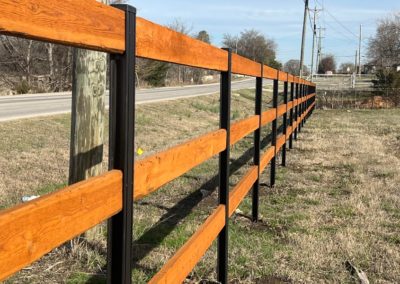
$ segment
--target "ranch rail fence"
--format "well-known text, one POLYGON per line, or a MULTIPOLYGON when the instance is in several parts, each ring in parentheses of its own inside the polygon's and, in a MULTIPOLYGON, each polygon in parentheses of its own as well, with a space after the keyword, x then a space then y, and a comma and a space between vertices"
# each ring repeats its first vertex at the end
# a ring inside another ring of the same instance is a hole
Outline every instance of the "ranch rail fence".
POLYGON ((270 163, 270 186, 274 185, 277 152, 282 151, 282 164, 285 165, 287 140, 290 148, 315 105, 315 84, 240 56, 227 49, 220 49, 136 16, 136 9, 128 5, 107 6, 95 1, 65 0, 0 0, 0 34, 16 36, 110 53, 110 151, 109 171, 104 174, 70 186, 32 201, 0 212, 0 281, 5 279, 57 247, 103 221, 108 219, 107 283, 131 283, 133 202, 146 196, 210 158, 219 154, 219 204, 213 212, 191 237, 151 280, 150 283, 178 283, 184 280, 214 241, 218 237, 218 282, 227 283, 228 249, 228 220, 248 192, 252 189, 252 219, 258 221, 259 176, 270 163), (209 133, 134 163, 135 87, 135 56, 221 72, 220 111, 220 129, 209 133), (255 115, 231 124, 231 73, 256 77, 255 115), (229 190, 229 168, 230 146, 254 132, 254 164, 233 189, 229 190), (261 110, 263 78, 273 80, 273 107, 265 111, 261 110), (271 144, 261 156, 261 127, 272 122, 271 144), (284 104, 278 105, 278 81, 284 82, 284 104), (278 135, 277 122, 281 116, 283 120, 283 131, 278 135))

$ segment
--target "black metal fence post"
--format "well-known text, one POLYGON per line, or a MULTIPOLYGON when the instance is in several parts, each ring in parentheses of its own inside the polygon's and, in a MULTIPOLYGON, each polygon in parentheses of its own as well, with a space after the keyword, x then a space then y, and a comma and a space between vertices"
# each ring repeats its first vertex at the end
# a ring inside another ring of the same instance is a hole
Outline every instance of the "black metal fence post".
MULTIPOLYGON (((270 169, 270 187, 272 187, 275 185, 276 169, 276 156, 278 152, 276 148, 277 144, 277 121, 278 117, 277 116, 278 98, 278 94, 279 80, 277 79, 273 81, 273 109, 274 107, 276 111, 275 114, 275 118, 272 123, 271 141, 271 145, 275 147, 275 152, 274 156, 271 160, 270 169)), ((279 70, 278 72, 278 79, 279 77, 279 70)))
MULTIPOLYGON (((301 101, 303 99, 303 95, 304 85, 302 84, 300 84, 299 97, 301 101)), ((301 117, 303 113, 303 103, 302 101, 299 105, 299 116, 301 119, 301 117)), ((298 126, 298 131, 300 134, 302 126, 302 122, 301 120, 298 126)))
POLYGON ((231 49, 224 49, 228 51, 228 70, 221 73, 220 107, 220 128, 225 129, 227 133, 226 144, 226 148, 219 156, 219 204, 225 205, 225 225, 219 234, 218 239, 218 268, 217 266, 218 281, 224 284, 228 282, 228 237, 229 209, 229 169, 230 147, 230 129, 231 95, 231 61, 232 56, 231 49))
MULTIPOLYGON (((292 130, 289 139, 289 148, 292 149, 293 147, 293 122, 294 108, 292 107, 290 110, 289 121, 290 119, 290 125, 292 128, 292 130)), ((294 87, 295 83, 293 82, 291 82, 290 95, 290 101, 292 105, 293 107, 294 94, 294 87)))
MULTIPOLYGON (((263 80, 263 64, 261 64, 261 77, 257 77, 256 80, 255 103, 255 115, 259 115, 259 125, 258 129, 254 133, 254 156, 253 161, 255 166, 260 167, 260 160, 261 138, 261 126, 262 104, 263 80)), ((258 177, 256 181, 253 186, 252 197, 252 221, 257 223, 258 219, 259 197, 259 186, 260 182, 259 180, 260 174, 258 169, 258 177)))
POLYGON ((134 74, 135 66, 136 24, 136 9, 128 5, 115 5, 113 6, 125 12, 125 53, 120 55, 114 54, 110 56, 111 67, 110 98, 110 153, 109 168, 122 170, 123 176, 122 201, 122 211, 108 220, 108 231, 107 282, 113 284, 118 283, 131 283, 132 271, 132 238, 133 216, 133 195, 134 173, 134 134, 135 112, 135 78, 134 74))
POLYGON ((282 160, 281 164, 282 166, 286 166, 286 143, 287 125, 287 113, 288 95, 288 81, 285 81, 284 84, 284 104, 286 104, 286 111, 283 115, 283 134, 285 137, 285 142, 282 147, 282 160))
POLYGON ((297 121, 299 113, 299 104, 298 106, 297 101, 299 98, 299 83, 296 83, 295 92, 296 103, 295 110, 294 120, 296 121, 296 126, 294 130, 294 139, 297 140, 298 132, 298 126, 297 121))
MULTIPOLYGON (((306 85, 304 85, 303 97, 305 98, 308 93, 308 86, 306 85)), ((303 104, 303 113, 306 114, 305 113, 307 109, 307 101, 304 101, 303 104)), ((303 121, 302 122, 302 126, 304 126, 306 121, 306 116, 305 114, 303 121)))

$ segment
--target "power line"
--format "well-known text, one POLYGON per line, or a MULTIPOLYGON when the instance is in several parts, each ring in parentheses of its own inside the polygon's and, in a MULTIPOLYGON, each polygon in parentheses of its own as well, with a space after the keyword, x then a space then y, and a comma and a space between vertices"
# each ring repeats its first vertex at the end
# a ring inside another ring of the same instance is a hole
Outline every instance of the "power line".
POLYGON ((327 21, 327 25, 334 31, 339 35, 343 36, 346 39, 350 42, 354 43, 358 43, 359 42, 355 39, 351 38, 345 34, 343 33, 342 33, 335 28, 330 24, 327 21))
POLYGON ((327 10, 325 10, 328 14, 329 15, 342 27, 351 34, 358 39, 358 35, 357 35, 354 33, 348 28, 343 24, 334 16, 327 10))
POLYGON ((310 15, 311 10, 309 8, 308 11, 308 15, 310 27, 312 32, 314 32, 314 28, 312 23, 311 14, 310 15))

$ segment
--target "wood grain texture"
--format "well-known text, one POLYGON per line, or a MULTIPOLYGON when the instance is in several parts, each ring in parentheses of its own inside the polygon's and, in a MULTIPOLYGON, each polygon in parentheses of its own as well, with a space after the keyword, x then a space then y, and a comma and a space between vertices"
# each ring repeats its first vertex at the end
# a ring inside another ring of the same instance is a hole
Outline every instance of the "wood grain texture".
POLYGON ((261 122, 261 126, 264 126, 269 123, 276 119, 276 110, 277 109, 273 108, 268 110, 262 113, 261 122))
POLYGON ((241 56, 234 53, 232 53, 232 73, 250 76, 259 77, 261 76, 261 64, 241 56))
POLYGON ((185 65, 202 68, 221 71, 227 71, 228 67, 228 52, 226 51, 172 30, 166 27, 154 23, 142 18, 137 17, 137 28, 136 51, 137 56, 145 58, 185 65))
POLYGON ((275 69, 266 65, 263 65, 263 78, 274 80, 277 79, 278 74, 278 70, 275 69))
POLYGON ((229 216, 231 216, 240 204, 243 199, 247 194, 250 190, 257 179, 258 177, 258 166, 252 166, 245 175, 229 194, 229 216))
POLYGON ((287 105, 286 104, 282 104, 278 106, 277 111, 277 116, 279 117, 286 113, 287 109, 287 105))
POLYGON ((258 129, 259 125, 259 115, 256 115, 252 116, 236 122, 231 125, 230 140, 230 145, 232 145, 239 141, 241 139, 258 129))
POLYGON ((124 12, 115 8, 93 1, 71 0, 0 0, 0 33, 5 34, 39 40, 108 52, 117 53, 122 53, 125 49, 125 19, 124 12))
POLYGON ((191 169, 224 150, 226 147, 226 130, 217 130, 194 139, 190 141, 174 147, 160 153, 155 154, 135 163, 134 198, 134 200, 139 200, 169 182, 185 173, 191 169))
POLYGON ((261 174, 271 160, 275 155, 275 148, 276 147, 272 146, 268 148, 262 156, 260 162, 260 174, 261 174))
POLYGON ((216 209, 199 228, 196 232, 161 269, 149 282, 152 284, 174 284, 183 282, 210 246, 219 233, 225 225, 225 205, 219 205, 216 209))
POLYGON ((102 175, 76 184, 34 200, 0 212, 0 280, 4 279, 13 273, 36 260, 53 249, 119 212, 122 207, 122 173, 115 170, 102 175))

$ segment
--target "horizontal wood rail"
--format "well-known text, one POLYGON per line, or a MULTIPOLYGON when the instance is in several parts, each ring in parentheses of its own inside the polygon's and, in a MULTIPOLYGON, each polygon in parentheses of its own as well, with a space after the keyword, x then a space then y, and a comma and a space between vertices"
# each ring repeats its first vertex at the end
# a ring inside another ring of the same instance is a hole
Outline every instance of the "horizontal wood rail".
POLYGON ((232 73, 256 77, 260 77, 261 75, 261 68, 262 68, 261 64, 241 56, 236 54, 232 54, 232 73))
POLYGON ((229 216, 231 216, 235 211, 254 184, 258 177, 258 167, 256 166, 252 166, 241 180, 230 193, 229 200, 229 216))
MULTIPOLYGON (((217 71, 221 71, 222 93, 220 106, 224 113, 220 117, 221 129, 206 134, 133 163, 134 155, 124 155, 130 151, 118 145, 110 145, 113 151, 118 148, 120 155, 116 157, 133 157, 121 166, 117 163, 120 170, 114 170, 24 204, 0 212, 0 281, 31 263, 58 246, 112 216, 109 234, 111 241, 108 263, 114 264, 106 269, 115 283, 129 282, 131 278, 130 257, 123 248, 131 246, 131 224, 125 220, 132 220, 131 199, 139 200, 221 152, 219 168, 223 181, 223 191, 219 192, 220 204, 189 240, 152 279, 150 283, 175 283, 182 282, 211 245, 216 236, 225 243, 218 246, 219 268, 223 270, 225 276, 218 275, 219 282, 227 283, 227 245, 228 219, 252 188, 253 220, 257 221, 258 211, 258 194, 260 174, 271 164, 270 185, 274 184, 277 153, 282 150, 282 166, 286 155, 286 141, 294 139, 315 107, 315 84, 305 80, 195 39, 136 16, 135 8, 127 6, 111 7, 92 0, 0 0, 0 34, 15 36, 107 52, 114 58, 112 71, 116 78, 111 84, 121 81, 126 94, 134 94, 134 56, 217 71), (230 124, 230 79, 232 73, 257 77, 255 115, 230 124), (254 163, 236 186, 229 192, 229 164, 220 161, 229 161, 229 148, 254 131, 254 163), (274 80, 274 107, 262 111, 262 78, 274 80), (272 122, 271 144, 262 155, 260 149, 261 127, 272 122), (278 105, 278 81, 285 82, 284 95, 284 104, 278 105), (277 130, 277 121, 283 116, 283 130, 277 130), (289 84, 291 89, 291 98, 287 97, 289 84), (120 280, 119 271, 125 281, 120 280), (118 246, 120 240, 124 245, 118 246)), ((126 115, 110 118, 122 122, 123 126, 113 121, 123 145, 131 145, 134 136, 126 115)), ((134 96, 126 96, 131 99, 127 105, 114 92, 111 97, 126 114, 134 114, 134 96)))
POLYGON ((125 22, 124 13, 119 10, 94 1, 69 0, 65 1, 57 0, 0 0, 1 11, 0 16, 0 33, 67 45, 113 53, 123 53, 125 49, 125 22))
POLYGON ((5 278, 36 260, 56 247, 60 245, 114 215, 122 209, 122 173, 114 170, 100 176, 73 185, 34 200, 0 212, 0 280, 5 278))
POLYGON ((287 106, 286 104, 282 104, 278 106, 277 111, 277 117, 279 117, 286 113, 287 111, 287 106))
POLYGON ((225 205, 219 205, 216 210, 212 213, 196 232, 185 244, 163 267, 150 281, 149 283, 171 283, 169 284, 181 283, 185 280, 187 276, 211 245, 225 224, 225 205))
MULTIPOLYGON (((0 33, 67 45, 113 53, 123 53, 125 49, 125 16, 123 11, 94 1, 69 0, 65 1, 59 0, 46 1, 42 0, 0 0, 1 13, 0 18, 0 33)), ((190 66, 220 71, 228 71, 228 52, 221 49, 177 32, 137 16, 136 29, 136 55, 140 57, 190 66)), ((261 76, 261 69, 263 69, 263 77, 269 79, 276 79, 280 81, 299 82, 306 85, 315 86, 312 82, 303 80, 299 81, 297 78, 286 73, 261 64, 236 54, 232 55, 232 72, 239 74, 256 77, 261 76)))
POLYGON ((277 139, 277 150, 278 152, 286 141, 286 139, 285 135, 280 135, 277 139))
POLYGON ((137 47, 137 56, 145 58, 185 65, 202 68, 222 71, 226 71, 228 68, 228 53, 226 51, 167 28, 138 17, 137 20, 137 37, 136 41, 137 47))
POLYGON ((275 146, 271 146, 266 150, 261 159, 260 166, 260 174, 265 169, 268 164, 272 159, 275 155, 275 146))
POLYGON ((264 126, 269 123, 276 119, 276 109, 274 108, 272 108, 268 110, 263 112, 262 115, 261 122, 261 126, 264 126))
MULTIPOLYGON (((218 233, 222 228, 224 215, 220 206, 207 220, 190 239, 163 267, 152 279, 149 283, 180 283, 184 281, 186 277, 211 245, 213 240, 212 236, 216 237, 218 233), (220 220, 218 225, 210 225, 216 222, 216 214, 220 220), (214 230, 209 229, 213 226, 215 226, 214 230)), ((258 170, 261 174, 265 168, 289 137, 292 133, 293 126, 289 126, 287 135, 280 135, 277 139, 277 151, 273 145, 267 149, 263 155, 260 162, 260 166, 252 166, 229 194, 229 200, 228 217, 232 215, 253 186, 258 177, 258 170)), ((236 132, 235 137, 235 143, 253 130, 255 122, 249 122, 259 116, 253 116, 240 121, 233 125, 231 131, 236 132)), ((303 120, 306 115, 311 111, 315 103, 314 101, 299 118, 298 123, 303 120)))
POLYGON ((231 125, 230 138, 230 144, 232 145, 239 141, 239 140, 253 132, 257 129, 259 128, 259 116, 257 115, 253 115, 255 116, 252 116, 236 122, 231 125))
POLYGON ((226 130, 217 130, 172 148, 139 161, 135 165, 134 200, 138 200, 160 188, 161 186, 178 177, 217 154, 223 151, 226 147, 226 130))

